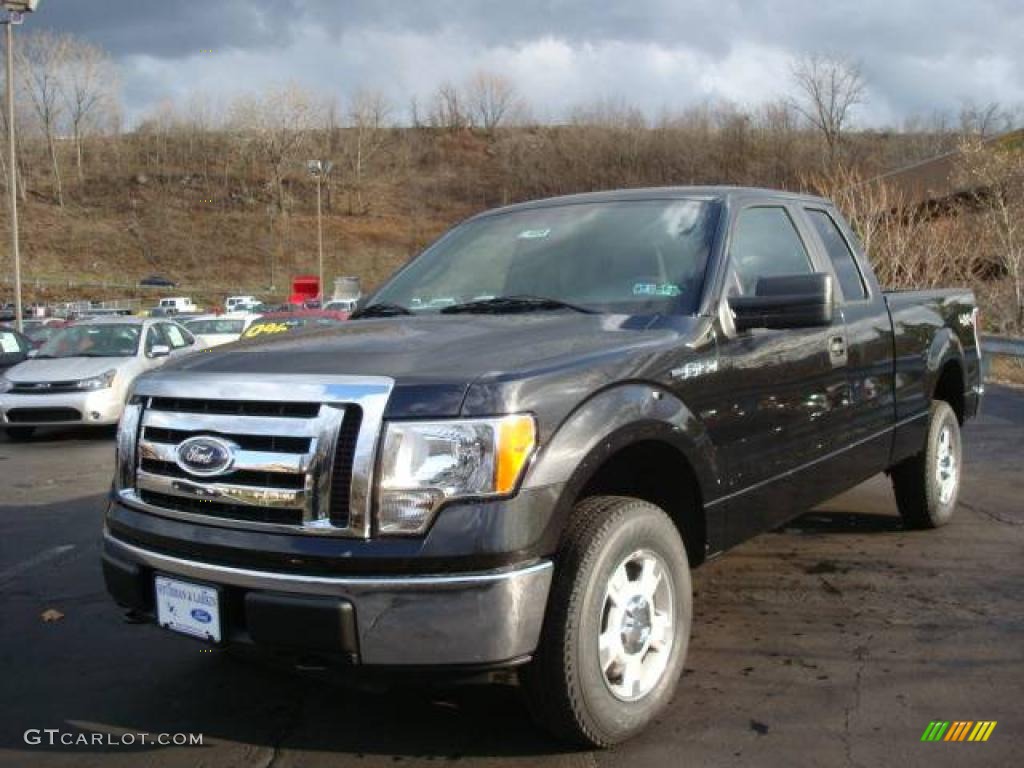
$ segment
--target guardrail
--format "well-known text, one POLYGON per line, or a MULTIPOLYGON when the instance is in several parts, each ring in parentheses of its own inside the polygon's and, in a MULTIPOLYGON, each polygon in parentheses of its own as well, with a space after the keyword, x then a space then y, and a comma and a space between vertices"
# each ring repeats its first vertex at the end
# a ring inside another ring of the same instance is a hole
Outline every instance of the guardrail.
POLYGON ((982 374, 983 380, 988 380, 990 373, 992 358, 996 356, 1003 356, 1019 358, 1024 358, 1024 339, 1018 338, 988 335, 981 335, 980 340, 982 352, 982 374))
POLYGON ((1016 357, 1024 357, 1024 338, 1018 338, 986 335, 982 335, 980 339, 983 353, 991 355, 1000 355, 1016 357))

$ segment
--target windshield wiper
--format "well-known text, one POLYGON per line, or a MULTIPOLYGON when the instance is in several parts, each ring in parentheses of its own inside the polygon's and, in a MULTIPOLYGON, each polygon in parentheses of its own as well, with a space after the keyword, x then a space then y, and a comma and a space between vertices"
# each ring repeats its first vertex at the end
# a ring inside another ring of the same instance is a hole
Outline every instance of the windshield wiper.
POLYGON ((546 297, 527 295, 514 295, 475 300, 446 307, 439 311, 444 314, 471 313, 491 313, 495 314, 565 309, 587 314, 596 314, 595 310, 555 299, 546 297))
POLYGON ((369 305, 352 313, 349 319, 356 319, 368 317, 389 317, 403 315, 412 315, 412 311, 405 307, 397 304, 382 302, 369 305))

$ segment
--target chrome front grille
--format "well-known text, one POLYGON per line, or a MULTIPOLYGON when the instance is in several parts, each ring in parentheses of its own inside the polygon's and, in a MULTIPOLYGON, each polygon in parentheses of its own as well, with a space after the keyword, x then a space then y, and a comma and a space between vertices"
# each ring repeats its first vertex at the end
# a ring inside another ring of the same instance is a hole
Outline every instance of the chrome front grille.
POLYGON ((369 536, 372 474, 383 411, 392 387, 391 379, 363 377, 310 378, 275 375, 258 377, 163 372, 140 379, 124 418, 119 441, 118 492, 123 502, 154 514, 230 527, 360 537, 369 536), (230 447, 231 465, 214 476, 202 476, 179 459, 179 446, 186 440, 203 436, 217 438, 230 447))

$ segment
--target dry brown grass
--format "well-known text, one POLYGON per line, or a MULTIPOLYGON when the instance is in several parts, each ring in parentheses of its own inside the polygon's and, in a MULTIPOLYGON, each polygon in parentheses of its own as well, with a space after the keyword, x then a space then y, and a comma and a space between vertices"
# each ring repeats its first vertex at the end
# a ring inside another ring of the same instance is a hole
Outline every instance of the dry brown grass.
POLYGON ((991 360, 987 381, 995 383, 1024 388, 1024 359, 1004 356, 993 356, 991 360))

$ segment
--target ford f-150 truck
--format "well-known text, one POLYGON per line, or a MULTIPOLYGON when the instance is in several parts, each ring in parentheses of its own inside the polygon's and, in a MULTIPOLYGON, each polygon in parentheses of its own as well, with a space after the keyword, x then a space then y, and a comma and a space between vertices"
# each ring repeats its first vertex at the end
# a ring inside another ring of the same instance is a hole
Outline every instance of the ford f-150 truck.
POLYGON ((576 742, 604 747, 634 735, 669 703, 684 665, 693 613, 690 568, 876 474, 889 473, 906 527, 939 527, 954 514, 962 468, 960 426, 977 412, 983 391, 974 296, 966 290, 883 293, 851 230, 827 199, 757 189, 693 187, 594 193, 526 203, 483 213, 453 228, 362 302, 352 322, 337 327, 257 340, 181 360, 138 380, 119 428, 116 475, 103 533, 105 582, 116 601, 166 628, 222 645, 247 645, 308 664, 459 673, 517 670, 528 704, 543 725, 576 742))

